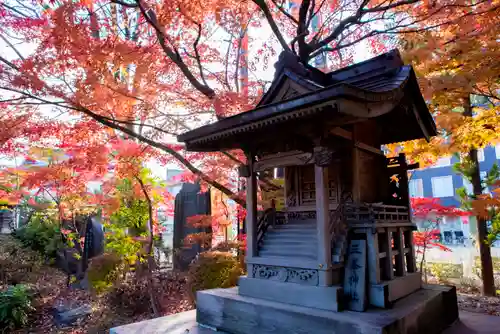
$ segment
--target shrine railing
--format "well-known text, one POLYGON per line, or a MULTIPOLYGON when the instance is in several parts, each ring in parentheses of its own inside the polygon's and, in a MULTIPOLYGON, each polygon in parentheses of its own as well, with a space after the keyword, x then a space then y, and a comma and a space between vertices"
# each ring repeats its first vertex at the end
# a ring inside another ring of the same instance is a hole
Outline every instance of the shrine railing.
POLYGON ((399 206, 379 204, 367 204, 349 203, 345 205, 344 216, 347 224, 354 223, 406 223, 410 222, 409 208, 405 206, 399 206))
POLYGON ((274 208, 268 208, 260 214, 258 219, 256 233, 257 241, 257 245, 260 245, 267 230, 271 226, 279 224, 283 224, 285 221, 285 212, 278 211, 274 208))
POLYGON ((335 237, 340 231, 343 227, 345 211, 345 204, 339 204, 337 208, 334 210, 330 212, 329 225, 329 231, 330 239, 332 243, 335 241, 335 237))

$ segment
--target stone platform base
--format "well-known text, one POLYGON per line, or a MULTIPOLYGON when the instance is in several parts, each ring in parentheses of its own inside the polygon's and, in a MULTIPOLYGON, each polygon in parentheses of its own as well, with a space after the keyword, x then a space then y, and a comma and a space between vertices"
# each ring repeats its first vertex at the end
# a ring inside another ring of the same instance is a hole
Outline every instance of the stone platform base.
MULTIPOLYGON (((208 290, 198 293, 198 309, 110 329, 110 334, 237 334, 263 334, 267 333, 300 334, 433 334, 440 333, 457 320, 458 314, 455 288, 430 285, 396 302, 392 309, 375 309, 364 312, 333 312, 301 307, 240 296, 237 288, 208 290)), ((500 317, 480 315, 472 315, 481 318, 470 323, 466 321, 446 330, 445 334, 486 333, 497 333, 500 323, 500 317), (492 322, 488 327, 492 331, 475 330, 474 323, 492 322)))
POLYGON ((319 286, 310 286, 306 285, 285 283, 276 281, 242 277, 239 278, 238 284, 239 288, 238 292, 240 296, 266 300, 283 303, 335 312, 343 310, 343 291, 342 287, 338 286, 323 287, 319 286))
POLYGON ((393 309, 373 309, 366 312, 333 312, 242 296, 238 294, 238 288, 209 290, 198 292, 197 299, 197 322, 215 330, 236 334, 260 334, 269 333, 304 334, 308 333, 317 334, 439 334, 458 319, 458 312, 455 287, 437 286, 430 285, 394 303, 393 309))

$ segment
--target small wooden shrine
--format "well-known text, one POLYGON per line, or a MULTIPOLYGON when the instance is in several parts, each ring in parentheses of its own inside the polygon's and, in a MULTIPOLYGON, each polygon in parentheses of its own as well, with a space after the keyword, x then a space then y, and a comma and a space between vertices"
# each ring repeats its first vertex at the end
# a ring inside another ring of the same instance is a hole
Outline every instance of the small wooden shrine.
MULTIPOLYGON (((415 227, 410 218, 407 171, 415 166, 408 166, 404 155, 388 159, 381 149, 381 145, 422 138, 428 139, 437 133, 434 121, 420 92, 415 74, 411 66, 404 65, 398 51, 392 51, 375 58, 331 73, 324 73, 314 68, 302 65, 293 54, 282 53, 276 67, 276 74, 273 83, 256 108, 186 133, 177 138, 191 151, 217 151, 241 148, 246 154, 248 163, 240 168, 240 176, 246 177, 247 207, 246 227, 247 239, 247 276, 240 278, 237 299, 246 306, 259 301, 276 302, 275 308, 291 305, 333 312, 348 309, 362 311, 369 307, 390 308, 395 301, 421 289, 421 276, 416 271, 412 232, 415 227), (285 168, 285 208, 279 212, 272 208, 259 215, 257 211, 257 188, 259 176, 276 167, 285 168)), ((255 333, 262 328, 262 324, 250 324, 248 328, 236 328, 229 318, 239 316, 243 306, 226 309, 216 322, 205 304, 214 294, 201 292, 198 296, 198 322, 230 332, 255 333)), ((231 306, 236 297, 224 295, 221 300, 231 306)), ((270 320, 277 329, 283 324, 277 320, 270 320)))

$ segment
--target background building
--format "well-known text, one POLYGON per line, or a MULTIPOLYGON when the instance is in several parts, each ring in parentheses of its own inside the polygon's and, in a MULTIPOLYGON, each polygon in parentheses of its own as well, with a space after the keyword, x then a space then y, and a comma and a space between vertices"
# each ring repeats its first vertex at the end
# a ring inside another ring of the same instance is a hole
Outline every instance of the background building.
MULTIPOLYGON (((469 193, 472 193, 472 185, 460 175, 453 171, 453 165, 460 161, 455 157, 444 157, 439 159, 435 165, 424 169, 416 170, 411 173, 409 185, 411 197, 416 197, 439 198, 444 206, 451 206, 460 207, 460 203, 457 191, 460 187, 465 187, 469 193)), ((466 243, 472 239, 476 235, 477 227, 475 217, 445 217, 443 222, 440 227, 441 233, 448 232, 452 232, 453 238, 453 243, 457 243, 455 231, 462 231, 466 243)), ((500 144, 495 147, 491 146, 478 150, 478 157, 481 176, 483 179, 495 163, 500 164, 500 144)), ((417 221, 417 225, 422 229, 425 222, 417 221)), ((485 189, 485 193, 489 192, 489 189, 485 189)))

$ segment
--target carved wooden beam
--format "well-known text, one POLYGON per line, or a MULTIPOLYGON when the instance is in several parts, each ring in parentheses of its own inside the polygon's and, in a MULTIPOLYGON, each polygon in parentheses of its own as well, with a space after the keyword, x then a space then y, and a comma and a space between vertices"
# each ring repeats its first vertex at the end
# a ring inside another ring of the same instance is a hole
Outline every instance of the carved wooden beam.
POLYGON ((322 167, 326 167, 332 164, 334 157, 334 155, 335 151, 330 148, 321 146, 314 148, 314 162, 317 166, 322 167))
POLYGON ((340 127, 336 127, 332 129, 331 128, 330 133, 335 135, 346 139, 351 140, 353 139, 353 135, 351 131, 346 130, 340 127))
MULTIPOLYGON (((352 141, 353 139, 353 134, 352 132, 339 127, 336 127, 330 130, 331 135, 332 134, 352 141)), ((362 150, 379 155, 384 155, 383 151, 377 148, 361 142, 355 142, 354 146, 362 150)))
POLYGON ((361 142, 357 142, 353 145, 356 147, 367 152, 375 154, 384 156, 384 155, 383 151, 374 147, 361 142))
POLYGON ((262 158, 258 161, 254 163, 254 171, 262 171, 270 168, 292 166, 301 165, 305 165, 313 162, 312 153, 309 153, 301 151, 290 151, 290 152, 275 154, 267 156, 262 158))

